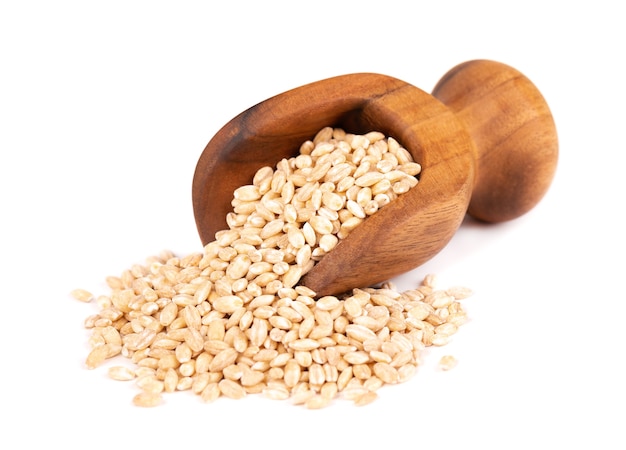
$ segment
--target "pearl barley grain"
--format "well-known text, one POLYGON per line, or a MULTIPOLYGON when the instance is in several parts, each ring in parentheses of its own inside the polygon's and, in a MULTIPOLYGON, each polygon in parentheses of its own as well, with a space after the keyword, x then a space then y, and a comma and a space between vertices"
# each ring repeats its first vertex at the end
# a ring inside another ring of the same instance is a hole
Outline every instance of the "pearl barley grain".
MULTIPOLYGON (((326 126, 312 140, 302 143, 300 156, 278 161, 275 167, 263 167, 252 177, 252 184, 235 189, 232 200, 233 212, 227 216, 228 229, 222 230, 201 251, 180 258, 169 251, 147 259, 145 266, 137 263, 117 277, 106 277, 111 301, 97 302, 102 311, 84 321, 93 334, 86 367, 95 368, 116 355, 132 360, 135 368, 111 367, 109 377, 119 380, 136 379, 143 392, 133 398, 134 405, 148 407, 163 403, 163 395, 187 389, 208 404, 221 396, 237 399, 256 393, 270 399, 285 400, 316 410, 328 406, 339 397, 361 406, 376 400, 380 386, 405 382, 416 372, 423 348, 446 343, 467 316, 460 302, 471 294, 470 290, 458 287, 437 291, 434 276, 428 275, 419 286, 400 293, 390 282, 378 287, 357 288, 342 296, 327 296, 317 299, 314 291, 298 284, 301 277, 364 220, 417 184, 421 167, 397 141, 378 132, 356 135, 326 126)), ((86 303, 95 297, 86 290, 74 290, 71 296, 86 303)))
POLYGON ((451 355, 446 355, 442 356, 439 362, 439 368, 444 371, 446 371, 450 370, 456 366, 457 365, 457 361, 455 357, 451 355))

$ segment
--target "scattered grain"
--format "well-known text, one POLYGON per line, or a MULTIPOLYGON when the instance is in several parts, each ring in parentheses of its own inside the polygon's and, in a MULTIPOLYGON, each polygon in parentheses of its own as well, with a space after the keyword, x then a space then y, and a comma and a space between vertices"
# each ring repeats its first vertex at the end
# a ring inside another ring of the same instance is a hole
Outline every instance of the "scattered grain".
POLYGON ((162 403, 163 399, 160 393, 145 392, 145 391, 136 395, 133 399, 133 404, 140 407, 154 407, 159 405, 162 403))
POLYGON ((82 302, 89 302, 93 300, 94 299, 94 295, 90 292, 84 289, 75 289, 71 291, 70 295, 77 300, 81 301, 82 302))
POLYGON ((235 381, 226 379, 222 379, 218 384, 219 389, 222 395, 234 399, 240 399, 246 396, 246 392, 242 385, 235 381))
POLYGON ((113 366, 108 369, 108 376, 114 380, 123 381, 129 381, 135 378, 136 376, 135 372, 131 369, 127 367, 123 366, 113 366))
POLYGON ((368 391, 358 396, 354 399, 354 404, 357 406, 364 406, 369 404, 376 400, 378 398, 378 394, 376 392, 372 391, 368 391))
MULTIPOLYGON (((112 292, 97 299, 101 311, 85 320, 85 326, 92 332, 86 366, 93 369, 118 354, 133 361, 135 368, 111 367, 108 375, 115 380, 134 380, 143 391, 132 400, 137 406, 155 406, 162 403, 162 393, 189 390, 208 403, 222 396, 237 399, 256 392, 272 399, 287 399, 313 410, 328 406, 335 397, 350 400, 359 406, 373 402, 381 385, 404 382, 415 374, 423 348, 432 345, 443 345, 467 318, 460 301, 471 295, 470 289, 458 287, 437 291, 435 275, 427 275, 419 287, 400 293, 391 282, 376 288, 357 288, 343 296, 326 296, 315 300, 316 293, 298 283, 303 276, 357 226, 401 194, 416 185, 421 167, 398 142, 375 131, 361 136, 326 127, 311 140, 303 143, 300 156, 279 161, 275 168, 265 167, 258 170, 249 184, 235 189, 232 202, 233 210, 226 219, 229 228, 218 232, 202 252, 180 257, 166 251, 105 280, 112 292)), ((79 301, 91 301, 95 296, 79 288, 70 294, 79 301)))
POLYGON ((439 362, 439 368, 444 371, 446 371, 450 370, 456 366, 458 362, 454 356, 450 355, 445 355, 443 356, 442 356, 439 362))
POLYGON ((321 409, 327 407, 331 403, 332 399, 318 394, 319 395, 314 395, 309 398, 305 401, 305 405, 307 409, 321 409))

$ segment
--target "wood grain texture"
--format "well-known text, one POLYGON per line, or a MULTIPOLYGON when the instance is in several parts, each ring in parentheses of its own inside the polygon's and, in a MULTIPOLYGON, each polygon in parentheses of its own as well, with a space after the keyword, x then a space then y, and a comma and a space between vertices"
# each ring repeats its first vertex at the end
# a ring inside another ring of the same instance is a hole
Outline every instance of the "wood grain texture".
POLYGON ((554 177, 558 158, 558 141, 555 123, 546 101, 533 83, 516 69, 496 61, 476 60, 461 64, 450 70, 439 82, 433 90, 433 95, 447 105, 467 127, 479 152, 476 158, 476 178, 468 213, 478 219, 490 222, 501 222, 517 218, 532 209, 546 193, 554 177))
POLYGON ((518 74, 487 61, 458 66, 444 77, 435 90, 438 98, 400 80, 384 75, 369 73, 349 74, 315 82, 283 93, 251 107, 227 123, 208 144, 198 161, 192 185, 194 214, 201 240, 205 244, 213 240, 216 232, 226 228, 226 214, 231 211, 232 193, 238 187, 250 183, 253 175, 262 165, 274 167, 279 160, 297 155, 301 142, 312 138, 324 126, 340 127, 353 134, 380 131, 398 140, 423 167, 417 186, 369 218, 327 254, 301 281, 320 295, 334 294, 384 281, 419 266, 437 254, 452 238, 468 210, 480 219, 492 221, 507 220, 528 210, 545 192, 548 175, 552 169, 542 169, 543 165, 554 166, 556 156, 553 151, 536 152, 536 146, 529 145, 529 136, 543 135, 556 138, 554 128, 546 127, 545 110, 531 102, 541 100, 518 74), (544 181, 532 189, 519 189, 526 178, 517 179, 519 170, 543 175, 544 181), (509 159, 503 152, 522 154, 508 167, 509 159), (519 161, 530 150, 531 161, 519 161), (514 144, 519 137, 523 144, 520 151, 514 144), (530 114, 526 110, 532 106, 537 112, 530 114))

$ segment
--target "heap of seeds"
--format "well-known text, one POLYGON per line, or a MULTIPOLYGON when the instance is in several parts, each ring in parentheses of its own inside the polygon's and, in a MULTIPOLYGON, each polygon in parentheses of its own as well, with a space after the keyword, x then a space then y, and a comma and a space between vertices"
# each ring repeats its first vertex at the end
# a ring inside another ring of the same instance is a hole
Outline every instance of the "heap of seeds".
POLYGON ((80 301, 96 301, 101 310, 84 321, 91 332, 86 367, 95 368, 118 354, 130 359, 132 366, 110 366, 109 377, 118 380, 134 380, 140 391, 133 400, 139 407, 160 405, 163 393, 190 390, 208 402, 221 396, 240 398, 256 392, 272 399, 287 399, 310 408, 322 408, 338 397, 353 400, 358 406, 372 402, 380 386, 403 382, 415 373, 424 347, 445 344, 467 317, 459 301, 472 293, 464 287, 437 291, 433 276, 427 276, 417 288, 400 293, 390 282, 378 287, 359 288, 342 297, 330 296, 316 298, 316 293, 298 283, 301 277, 355 228, 370 215, 416 185, 421 168, 397 141, 378 132, 356 135, 328 127, 301 146, 299 155, 257 171, 251 184, 235 189, 227 230, 219 231, 203 250, 180 258, 167 251, 127 270, 119 276, 105 279, 112 293, 96 297, 81 288, 71 292, 80 301))

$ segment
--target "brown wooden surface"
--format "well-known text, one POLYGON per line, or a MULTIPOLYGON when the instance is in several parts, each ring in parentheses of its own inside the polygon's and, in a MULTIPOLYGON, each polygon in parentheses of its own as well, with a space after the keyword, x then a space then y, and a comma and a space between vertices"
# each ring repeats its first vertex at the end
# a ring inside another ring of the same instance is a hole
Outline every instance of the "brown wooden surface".
POLYGON ((517 218, 532 209, 546 193, 553 179, 558 159, 558 144, 555 124, 547 103, 535 85, 524 75, 512 67, 493 61, 477 60, 461 64, 450 70, 439 82, 432 94, 446 104, 467 127, 479 152, 476 159, 476 178, 468 213, 478 219, 490 222, 500 222, 517 218))
MULTIPOLYGON (((201 240, 205 244, 213 240, 215 232, 226 228, 225 215, 230 211, 233 190, 250 182, 255 171, 265 165, 274 166, 282 158, 296 155, 301 143, 325 126, 342 127, 348 132, 361 133, 377 130, 397 139, 423 167, 417 186, 368 219, 319 262, 303 279, 303 283, 321 295, 336 293, 381 282, 419 266, 435 255, 447 244, 458 228, 472 200, 477 217, 490 221, 506 220, 529 209, 541 196, 547 187, 544 181, 535 189, 510 188, 511 173, 516 167, 506 167, 507 176, 493 174, 501 169, 493 161, 508 160, 499 156, 506 151, 524 154, 531 146, 534 156, 531 165, 542 165, 542 158, 547 158, 552 171, 557 158, 554 152, 534 153, 536 149, 528 144, 528 135, 556 136, 553 128, 544 131, 545 121, 526 120, 527 102, 543 100, 523 82, 485 83, 498 75, 500 67, 490 62, 474 62, 449 73, 437 86, 437 93, 448 106, 433 96, 405 82, 384 75, 365 73, 340 76, 303 86, 273 97, 241 113, 222 128, 207 145, 197 164, 192 186, 194 214, 201 240), (501 91, 493 101, 496 105, 482 115, 475 111, 487 94, 499 89, 503 91, 512 90, 514 95, 501 91), (524 139, 521 151, 515 148, 516 129, 527 128, 517 133, 524 139), (516 195, 521 198, 511 207, 508 202, 516 195), (505 145, 499 145, 503 134, 510 141, 505 145), (480 177, 475 176, 475 168, 483 171, 480 177), (463 103, 464 94, 474 100, 463 103), (462 82, 466 78, 479 80, 475 82, 462 82), (494 197, 492 191, 506 193, 494 197), (473 189, 480 194, 475 201, 473 189), (514 103, 506 107, 510 97, 514 103), (524 92, 518 93, 520 83, 524 92)), ((522 164, 517 170, 528 171, 528 164, 522 164)), ((544 118, 546 109, 531 104, 541 111, 544 118)), ((539 168, 534 173, 551 173, 539 168)), ((511 73, 505 65, 502 70, 507 75, 511 73)))

